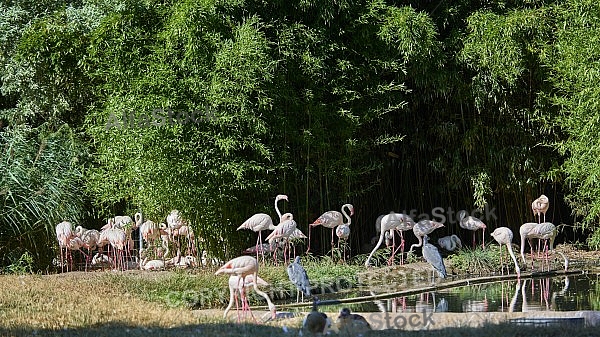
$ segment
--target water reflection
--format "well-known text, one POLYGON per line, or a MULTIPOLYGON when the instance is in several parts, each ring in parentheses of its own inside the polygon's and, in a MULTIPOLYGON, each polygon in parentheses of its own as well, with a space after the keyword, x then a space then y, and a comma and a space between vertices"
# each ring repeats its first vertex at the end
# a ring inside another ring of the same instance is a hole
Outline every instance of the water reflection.
MULTIPOLYGON (((561 277, 533 278, 518 280, 510 280, 487 284, 475 285, 419 294, 372 301, 372 311, 405 313, 420 312, 512 312, 553 311, 598 310, 600 306, 600 283, 597 275, 571 275, 561 277)), ((371 290, 370 295, 376 295, 371 290)))

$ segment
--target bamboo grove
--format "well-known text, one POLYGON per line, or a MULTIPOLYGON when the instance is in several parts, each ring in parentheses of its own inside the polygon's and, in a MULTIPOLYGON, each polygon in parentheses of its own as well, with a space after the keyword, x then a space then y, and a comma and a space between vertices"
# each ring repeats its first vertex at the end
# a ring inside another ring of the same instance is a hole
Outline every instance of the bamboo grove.
POLYGON ((514 228, 533 219, 530 202, 543 192, 552 199, 550 221, 576 226, 578 238, 596 249, 600 243, 600 164, 600 5, 590 0, 540 1, 477 1, 467 0, 371 1, 115 0, 34 1, 3 0, 0 4, 0 167, 0 253, 4 265, 29 250, 43 266, 55 242, 53 226, 64 219, 96 228, 111 215, 142 211, 147 218, 160 219, 176 208, 190 218, 206 249, 223 256, 253 242, 247 234, 234 231, 238 224, 254 212, 272 213, 272 197, 281 192, 291 196, 285 210, 293 212, 302 230, 323 211, 351 202, 356 206, 352 242, 355 251, 373 235, 376 216, 391 211, 415 210, 429 215, 432 209, 495 209, 490 225, 514 228))

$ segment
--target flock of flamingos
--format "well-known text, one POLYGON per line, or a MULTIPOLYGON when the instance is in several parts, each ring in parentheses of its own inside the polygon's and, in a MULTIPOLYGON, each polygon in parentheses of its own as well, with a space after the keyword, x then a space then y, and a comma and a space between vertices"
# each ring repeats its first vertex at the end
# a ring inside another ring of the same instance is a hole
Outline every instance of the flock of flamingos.
MULTIPOLYGON (((192 228, 177 210, 173 210, 166 218, 166 223, 158 224, 150 220, 144 221, 141 213, 136 213, 133 220, 128 216, 115 216, 100 231, 79 226, 75 227, 67 220, 56 225, 56 235, 60 248, 60 264, 64 271, 72 267, 71 251, 80 251, 86 258, 86 271, 89 266, 108 265, 112 268, 124 270, 129 268, 128 264, 134 263, 134 267, 147 270, 162 269, 168 266, 198 266, 195 237, 192 228), (139 228, 140 240, 139 256, 131 256, 130 252, 134 246, 132 232, 139 228), (170 253, 170 247, 175 247, 175 253, 170 253), (103 253, 103 247, 107 247, 107 254, 103 253), (94 249, 99 251, 92 256, 94 249)), ((287 195, 276 195, 274 207, 280 220, 276 225, 270 215, 263 213, 254 214, 239 226, 236 230, 252 230, 258 234, 255 248, 248 250, 257 256, 242 255, 223 264, 215 274, 229 274, 230 302, 225 311, 225 317, 235 301, 237 309, 237 295, 240 295, 242 311, 250 311, 245 293, 247 289, 252 288, 267 301, 271 313, 275 318, 275 306, 267 295, 257 287, 267 283, 258 276, 260 254, 264 262, 264 252, 271 252, 277 263, 276 252, 282 248, 284 262, 288 267, 288 276, 301 292, 310 296, 310 286, 306 272, 300 264, 300 256, 290 263, 290 245, 293 239, 308 237, 299 230, 292 214, 279 212, 278 203, 283 200, 288 201, 287 195), (262 231, 272 231, 265 239, 268 243, 263 243, 262 231)), ((387 264, 394 264, 395 255, 400 251, 400 264, 404 261, 404 232, 412 230, 419 242, 410 246, 409 253, 416 247, 422 247, 422 255, 438 275, 445 279, 446 270, 438 248, 428 242, 428 235, 438 228, 443 227, 442 223, 426 219, 416 222, 405 214, 392 212, 378 218, 376 222, 379 240, 365 262, 365 266, 369 266, 373 255, 384 242, 392 251, 387 264), (396 244, 397 235, 401 243, 396 244)), ((541 249, 547 259, 557 233, 557 227, 544 219, 549 206, 549 200, 544 194, 532 202, 532 210, 538 222, 524 224, 520 227, 521 247, 520 253, 523 263, 527 264, 524 253, 525 242, 534 239, 544 242, 543 250, 538 242, 538 254, 541 249)), ((309 225, 308 248, 310 252, 310 237, 312 228, 320 225, 331 230, 331 246, 333 255, 334 236, 338 236, 338 249, 340 241, 347 240, 350 234, 351 217, 354 213, 354 205, 346 204, 341 207, 341 212, 335 211, 325 212, 309 225)), ((498 227, 490 234, 498 244, 505 245, 513 261, 516 274, 520 277, 519 264, 512 249, 513 232, 507 227, 498 227)), ((480 229, 485 233, 486 225, 479 219, 461 211, 458 215, 460 227, 473 232, 473 247, 475 247, 475 232, 480 229)), ((462 242, 458 236, 452 235, 437 239, 438 246, 449 252, 462 248, 462 242)), ((313 304, 312 317, 322 318, 322 314, 315 314, 317 304, 313 304)), ((345 318, 360 319, 348 311, 345 318)), ((206 264, 204 251, 201 264, 206 264)))

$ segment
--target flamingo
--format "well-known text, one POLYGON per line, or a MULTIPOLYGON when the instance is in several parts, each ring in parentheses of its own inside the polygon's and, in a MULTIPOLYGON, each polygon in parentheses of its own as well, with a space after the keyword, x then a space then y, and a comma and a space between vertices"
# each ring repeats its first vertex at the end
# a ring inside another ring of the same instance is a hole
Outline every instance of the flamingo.
MULTIPOLYGON (((295 232, 297 224, 293 219, 293 215, 290 213, 286 213, 281 216, 281 222, 277 225, 273 231, 266 239, 270 244, 274 244, 276 241, 281 240, 288 242, 284 247, 284 262, 287 263, 286 254, 286 249, 289 254, 289 239, 291 235, 295 232)), ((276 257, 274 252, 274 254, 274 260, 276 257)))
MULTIPOLYGON (((252 216, 239 226, 237 230, 245 229, 249 229, 255 232, 258 232, 258 236, 256 244, 256 253, 258 258, 259 247, 262 247, 263 242, 262 239, 262 230, 274 230, 275 228, 272 219, 268 214, 262 213, 257 213, 252 216)), ((277 195, 275 199, 275 208, 279 218, 281 219, 281 213, 278 207, 278 201, 283 200, 288 201, 288 195, 277 195)), ((264 262, 264 252, 261 251, 262 258, 264 262)))
MULTIPOLYGON (((258 280, 258 269, 259 267, 258 260, 252 256, 240 256, 227 262, 216 271, 215 275, 224 274, 241 278, 241 284, 245 285, 247 276, 252 275, 253 280, 258 280)), ((276 317, 276 308, 267 294, 258 289, 257 282, 252 282, 252 285, 256 293, 266 299, 273 319, 276 317)), ((245 292, 245 287, 241 286, 239 289, 242 303, 242 311, 247 311, 252 315, 245 292)))
POLYGON ((472 216, 468 216, 466 210, 462 210, 458 213, 459 223, 460 227, 468 230, 473 231, 473 248, 475 248, 475 233, 478 229, 482 229, 483 232, 482 237, 482 247, 485 247, 485 237, 484 237, 486 226, 481 220, 477 218, 472 216))
POLYGON ((525 241, 528 240, 530 244, 530 248, 533 250, 530 239, 531 239, 528 235, 531 230, 536 226, 539 225, 536 223, 524 223, 524 224, 520 226, 520 231, 519 229, 521 241, 520 253, 522 258, 523 263, 526 264, 526 261, 524 255, 525 241))
POLYGON ((442 223, 430 220, 424 219, 418 222, 412 229, 414 234, 417 238, 419 242, 418 244, 413 244, 410 248, 409 253, 411 253, 414 247, 419 247, 423 246, 423 238, 438 228, 445 227, 442 223))
MULTIPOLYGON (((64 264, 65 260, 69 260, 68 256, 70 256, 68 246, 69 248, 69 241, 74 237, 73 231, 73 227, 71 223, 67 221, 64 221, 58 224, 57 223, 55 230, 57 239, 59 244, 61 259, 61 272, 64 272, 64 264)), ((67 263, 67 271, 69 270, 69 266, 67 263)))
POLYGON ((115 258, 113 259, 115 268, 119 267, 124 268, 123 252, 127 238, 124 230, 117 228, 109 228, 100 232, 100 237, 98 241, 98 246, 102 247, 108 243, 112 247, 114 252, 115 258))
POLYGON ((545 217, 545 215, 547 211, 549 207, 549 201, 548 197, 542 194, 539 198, 535 199, 532 203, 532 210, 534 214, 535 215, 533 216, 538 218, 538 223, 541 223, 541 214, 543 214, 544 216, 544 222, 546 222, 545 217))
MULTIPOLYGON (((236 311, 238 311, 238 303, 237 294, 240 293, 241 295, 241 287, 245 288, 244 291, 246 291, 251 287, 253 287, 255 281, 253 275, 247 275, 242 284, 242 278, 239 276, 231 275, 228 282, 229 286, 230 295, 230 299, 229 303, 224 312, 223 317, 225 319, 234 302, 235 302, 236 306, 236 311)), ((267 286, 270 284, 258 276, 257 277, 256 283, 261 286, 267 286)), ((238 323, 239 321, 239 312, 238 314, 238 323)))
POLYGON ((548 252, 553 250, 554 241, 557 234, 557 229, 555 225, 549 222, 544 222, 537 225, 531 229, 527 235, 528 238, 536 238, 544 241, 544 246, 543 250, 548 268, 550 268, 548 258, 548 252), (549 240, 549 245, 547 244, 549 240))
POLYGON ((450 236, 446 236, 438 239, 438 245, 442 248, 448 251, 452 252, 458 249, 462 248, 462 243, 460 239, 457 235, 453 234, 450 236))
POLYGON ((69 239, 68 249, 72 251, 77 251, 81 252, 84 256, 86 260, 86 271, 87 269, 87 265, 88 255, 80 249, 83 248, 87 248, 84 242, 78 236, 74 236, 70 241, 69 239))
MULTIPOLYGON (((508 251, 510 255, 513 260, 518 278, 520 278, 520 269, 516 258, 513 252, 512 247, 513 232, 509 228, 505 227, 499 227, 494 230, 491 235, 500 246, 506 245, 508 251)), ((501 264, 502 272, 503 274, 502 251, 500 255, 501 259, 501 264)), ((508 271, 508 265, 507 268, 508 271)))
MULTIPOLYGON (((338 226, 335 231, 336 235, 338 238, 338 251, 340 248, 340 242, 343 241, 347 241, 350 235, 350 223, 342 223, 344 224, 338 226)), ((344 245, 344 250, 342 253, 342 258, 345 263, 345 259, 346 245, 344 245)))
POLYGON ((328 211, 324 213, 311 224, 309 226, 309 242, 307 252, 307 254, 310 250, 310 245, 311 227, 314 227, 320 225, 331 229, 331 242, 332 256, 333 258, 334 236, 334 229, 343 223, 343 217, 349 219, 354 213, 354 209, 353 205, 349 204, 344 204, 341 208, 341 213, 337 211, 328 211), (348 208, 350 212, 349 216, 344 209, 348 208))
POLYGON ((392 245, 392 254, 387 263, 393 263, 395 249, 395 241, 394 230, 399 230, 401 234, 402 239, 400 247, 403 255, 404 247, 403 231, 410 229, 414 226, 414 221, 407 215, 400 213, 390 212, 392 213, 379 217, 375 224, 379 223, 380 236, 376 245, 365 262, 365 266, 369 266, 370 260, 375 252, 381 245, 384 239, 388 240, 387 236, 391 234, 391 238, 394 243, 392 245))
POLYGON ((86 229, 81 226, 77 226, 75 230, 75 235, 80 238, 83 242, 86 249, 87 247, 88 253, 86 256, 86 263, 85 270, 87 271, 88 262, 90 262, 91 252, 92 250, 96 249, 97 245, 100 235, 99 231, 92 229, 86 229))

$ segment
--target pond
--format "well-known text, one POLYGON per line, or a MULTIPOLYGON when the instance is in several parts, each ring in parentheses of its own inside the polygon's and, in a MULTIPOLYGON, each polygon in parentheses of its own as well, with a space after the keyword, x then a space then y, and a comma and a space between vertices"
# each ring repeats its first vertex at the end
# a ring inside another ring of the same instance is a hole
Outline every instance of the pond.
MULTIPOLYGON (((355 289, 349 292, 344 292, 343 298, 379 295, 377 300, 340 304, 331 303, 327 309, 334 311, 347 307, 356 312, 396 312, 400 313, 419 312, 484 312, 511 312, 600 310, 600 275, 594 272, 548 277, 530 277, 519 280, 508 280, 465 286, 459 286, 452 288, 398 297, 387 297, 380 292, 376 293, 367 289, 355 289)), ((320 297, 325 302, 335 302, 343 293, 332 293, 320 297)))

